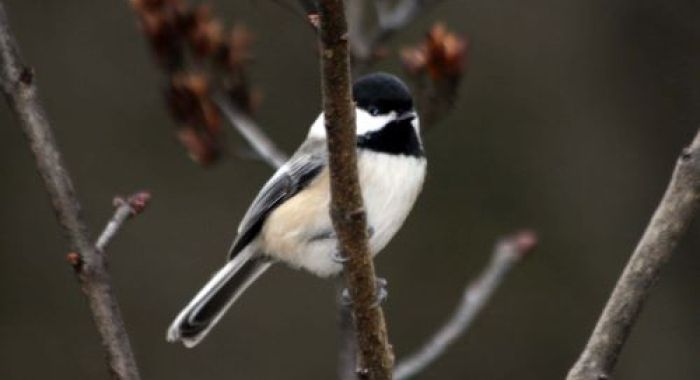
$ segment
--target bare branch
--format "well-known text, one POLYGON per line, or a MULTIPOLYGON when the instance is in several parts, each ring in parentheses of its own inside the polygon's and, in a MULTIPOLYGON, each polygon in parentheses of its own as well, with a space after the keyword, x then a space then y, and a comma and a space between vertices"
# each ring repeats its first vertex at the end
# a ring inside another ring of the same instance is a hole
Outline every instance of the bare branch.
POLYGON ((489 264, 477 279, 471 282, 465 289, 460 303, 448 321, 418 350, 400 362, 396 367, 394 374, 395 380, 406 380, 418 374, 443 354, 447 348, 463 335, 470 327, 473 321, 513 267, 535 247, 537 239, 533 232, 524 231, 513 235, 499 239, 495 247, 489 264))
POLYGON ((392 7, 390 2, 386 0, 377 0, 375 1, 379 26, 381 31, 388 33, 401 29, 414 19, 418 15, 421 8, 430 5, 434 5, 439 1, 413 0, 403 0, 392 7))
MULTIPOLYGON (((438 4, 442 0, 402 0, 396 3, 385 0, 375 0, 377 19, 377 27, 371 32, 360 30, 351 34, 351 45, 353 56, 357 63, 358 69, 365 69, 373 63, 377 57, 377 50, 381 44, 385 42, 396 33, 418 17, 424 11, 438 4)), ((352 19, 352 25, 359 24, 352 19)))
POLYGON ((353 58, 357 59, 359 57, 367 57, 371 56, 371 51, 366 34, 365 22, 367 0, 355 0, 346 2, 346 15, 348 26, 349 48, 353 58))
POLYGON ((345 287, 345 281, 340 277, 337 282, 336 291, 338 327, 339 332, 338 373, 338 380, 357 380, 357 344, 353 322, 352 310, 350 306, 343 303, 343 291, 345 287))
POLYGON ((131 217, 139 214, 144 210, 151 198, 151 194, 145 190, 134 194, 125 199, 117 196, 114 200, 115 212, 96 242, 95 246, 98 251, 104 252, 107 246, 118 232, 126 221, 131 217))
POLYGON ((265 134, 249 116, 238 108, 224 96, 214 94, 213 99, 215 103, 229 122, 240 134, 248 143, 255 152, 266 162, 274 168, 278 168, 286 162, 287 156, 280 150, 276 146, 272 140, 268 137, 265 134))
POLYGON ((617 362, 618 357, 644 304, 659 276, 660 271, 670 258, 674 250, 686 231, 700 205, 700 130, 699 130, 690 146, 684 149, 679 158, 667 189, 651 220, 616 285, 583 352, 567 376, 567 380, 603 380, 608 379, 617 362))
POLYGON ((107 359, 110 371, 115 379, 126 380, 136 380, 140 378, 133 354, 116 299, 112 289, 110 276, 106 268, 105 257, 98 252, 93 245, 89 236, 86 225, 80 213, 80 207, 75 194, 74 187, 57 146, 48 120, 39 100, 32 70, 22 63, 16 41, 10 30, 3 4, 0 1, 0 79, 3 91, 25 134, 36 161, 38 171, 43 180, 50 197, 59 222, 70 241, 73 250, 78 251, 75 269, 78 280, 86 296, 103 345, 107 353, 107 359))
POLYGON ((428 131, 453 110, 458 93, 458 89, 462 79, 468 59, 469 43, 467 39, 452 32, 442 23, 436 23, 420 44, 402 49, 401 55, 402 63, 411 80, 417 105, 421 115, 421 130, 428 131))
POLYGON ((376 304, 375 278, 374 268, 368 245, 367 224, 358 178, 354 105, 352 99, 348 47, 347 27, 342 0, 323 0, 319 3, 323 105, 328 143, 331 190, 331 216, 338 238, 340 252, 349 259, 345 266, 345 273, 351 298, 361 363, 359 367, 361 376, 371 380, 385 380, 392 378, 393 356, 388 339, 384 317, 381 307, 376 304))

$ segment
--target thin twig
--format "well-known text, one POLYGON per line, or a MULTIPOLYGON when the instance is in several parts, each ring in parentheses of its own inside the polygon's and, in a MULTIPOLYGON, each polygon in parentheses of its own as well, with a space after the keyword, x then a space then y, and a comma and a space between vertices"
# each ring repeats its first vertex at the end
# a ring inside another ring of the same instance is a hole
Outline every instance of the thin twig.
POLYGON ((478 278, 470 283, 465 289, 459 305, 450 318, 421 348, 398 363, 394 373, 394 380, 406 380, 418 374, 442 355, 447 349, 453 343, 468 330, 474 320, 513 267, 533 249, 538 241, 532 232, 524 231, 514 235, 499 239, 494 249, 490 262, 478 278))
POLYGON ((278 149, 274 143, 251 118, 238 108, 224 96, 214 94, 213 99, 215 103, 229 122, 240 134, 257 154, 266 162, 274 168, 278 168, 284 164, 287 160, 287 156, 282 151, 278 149))
POLYGON ((375 273, 368 245, 367 224, 358 177, 356 150, 355 115, 351 92, 350 63, 348 48, 347 25, 342 0, 321 0, 319 4, 323 106, 328 147, 331 189, 331 216, 339 243, 339 251, 349 259, 345 265, 345 273, 351 298, 359 355, 362 361, 358 367, 360 376, 372 380, 386 380, 392 378, 393 356, 381 307, 376 304, 375 273))
POLYGON ((356 60, 360 57, 367 57, 371 55, 370 47, 367 40, 368 40, 366 27, 366 11, 368 0, 354 0, 346 3, 346 16, 348 24, 348 28, 349 48, 353 58, 356 60))
POLYGON ((94 245, 98 251, 104 252, 107 246, 119 231, 124 223, 131 217, 137 215, 142 212, 150 200, 151 196, 149 192, 143 191, 134 194, 125 199, 120 197, 114 199, 115 212, 113 216, 107 224, 94 245))
POLYGON ((684 149, 677 161, 676 166, 667 189, 642 237, 619 279, 605 307, 585 348, 577 361, 568 374, 567 380, 602 380, 609 379, 620 353, 643 306, 659 276, 660 271, 671 257, 674 250, 685 233, 700 205, 700 128, 691 145, 684 149))
POLYGON ((80 213, 80 207, 75 194, 74 187, 57 146, 48 120, 39 100, 32 70, 22 63, 17 43, 10 30, 3 4, 0 1, 0 79, 3 91, 25 134, 36 161, 37 169, 44 182, 60 224, 69 238, 72 248, 79 253, 78 260, 74 260, 77 277, 88 300, 96 326, 107 354, 107 359, 110 371, 115 379, 130 380, 140 379, 133 354, 112 287, 104 256, 95 249, 89 236, 86 225, 80 213))
POLYGON ((434 5, 439 1, 435 0, 431 1, 421 0, 404 0, 391 7, 387 0, 379 0, 375 2, 376 6, 379 29, 376 34, 375 37, 392 33, 402 28, 416 18, 421 8, 430 5, 434 5))
POLYGON ((357 345, 353 323, 352 309, 342 301, 343 297, 343 291, 345 288, 345 283, 342 278, 338 278, 336 289, 338 327, 339 344, 338 359, 338 380, 357 380, 357 345))
POLYGON ((355 71, 362 71, 366 69, 374 63, 377 57, 377 50, 380 45, 385 42, 397 32, 413 21, 431 7, 435 6, 442 0, 403 0, 395 4, 385 0, 374 0, 377 17, 377 24, 374 30, 370 32, 366 31, 358 31, 351 34, 352 41, 351 42, 352 51, 356 64, 355 71))

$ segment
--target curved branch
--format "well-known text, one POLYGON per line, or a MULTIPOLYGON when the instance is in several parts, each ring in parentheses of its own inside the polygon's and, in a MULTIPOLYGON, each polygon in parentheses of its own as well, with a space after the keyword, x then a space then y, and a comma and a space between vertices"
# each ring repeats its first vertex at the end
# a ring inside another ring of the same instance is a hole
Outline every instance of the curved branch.
POLYGON ((355 120, 354 105, 352 101, 348 46, 347 26, 342 0, 321 0, 319 4, 323 105, 328 142, 331 191, 331 216, 338 238, 340 252, 349 259, 345 265, 345 273, 351 298, 360 360, 359 375, 371 380, 383 380, 392 378, 393 356, 388 339, 382 308, 375 304, 376 299, 374 266, 369 252, 366 220, 357 169, 355 120))
POLYGON ((106 351, 109 368, 114 378, 125 380, 136 380, 140 378, 129 341, 111 284, 110 276, 107 270, 105 257, 96 250, 91 241, 84 221, 80 213, 80 207, 74 191, 74 187, 57 146, 48 120, 38 98, 32 70, 22 63, 16 41, 10 30, 3 5, 0 1, 0 79, 3 91, 24 132, 36 161, 37 169, 43 180, 50 197, 59 222, 70 241, 72 248, 79 253, 75 262, 76 275, 89 303, 95 323, 106 351))
POLYGON ((418 374, 442 355, 447 349, 469 329, 473 321, 513 267, 523 259, 537 245, 537 239, 533 232, 524 231, 513 235, 499 239, 494 249, 490 262, 478 278, 470 283, 465 289, 459 305, 450 318, 421 348, 397 364, 393 375, 396 380, 406 380, 418 374))
POLYGON ((616 285, 583 352, 567 376, 567 380, 603 380, 608 379, 617 362, 618 357, 645 302, 659 276, 660 271, 671 257, 674 250, 685 233, 700 205, 700 131, 699 129, 692 144, 684 150, 679 157, 669 185, 651 220, 616 285))

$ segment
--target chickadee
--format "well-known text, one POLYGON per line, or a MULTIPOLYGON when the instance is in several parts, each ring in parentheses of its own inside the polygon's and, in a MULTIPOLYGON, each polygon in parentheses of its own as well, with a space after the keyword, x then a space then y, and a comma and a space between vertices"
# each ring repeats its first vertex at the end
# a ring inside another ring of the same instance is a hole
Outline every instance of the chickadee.
MULTIPOLYGON (((252 203, 242 220, 229 252, 227 263, 218 271, 179 314, 168 329, 167 340, 171 342, 181 341, 187 347, 193 347, 201 341, 240 295, 275 262, 283 262, 295 268, 301 268, 322 277, 338 274, 342 269, 342 259, 337 252, 337 241, 329 214, 330 194, 328 158, 324 117, 322 113, 312 125, 306 139, 290 159, 268 180, 252 203)), ((361 78, 352 86, 356 108, 356 120, 358 173, 368 221, 370 250, 373 256, 383 249, 402 225, 422 188, 426 172, 426 160, 420 136, 418 119, 409 90, 403 82, 395 76, 383 73, 374 73, 361 78)))

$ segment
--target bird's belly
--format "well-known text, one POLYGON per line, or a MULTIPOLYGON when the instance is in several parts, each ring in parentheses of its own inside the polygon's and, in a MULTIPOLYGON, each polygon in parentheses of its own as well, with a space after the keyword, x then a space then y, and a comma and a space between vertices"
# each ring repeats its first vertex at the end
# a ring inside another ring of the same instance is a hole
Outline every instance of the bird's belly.
MULTIPOLYGON (((329 214, 330 198, 328 169, 324 169, 308 188, 285 202, 271 213, 263 227, 259 242, 264 252, 268 255, 292 266, 303 268, 322 277, 336 274, 342 270, 342 265, 333 259, 337 246, 329 214)), ((414 203, 421 189, 425 175, 426 164, 425 159, 363 151, 358 154, 358 173, 362 189, 368 224, 371 232, 369 243, 373 256, 382 250, 402 225, 414 203)))
POLYGON ((363 150, 358 157, 358 166, 368 224, 371 231, 369 242, 371 251, 374 256, 385 247, 401 227, 413 206, 418 195, 422 188, 426 171, 426 159, 416 157, 392 155, 363 150))

